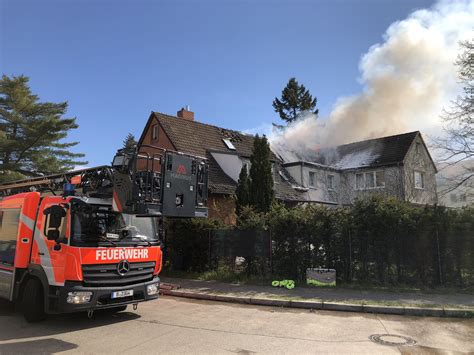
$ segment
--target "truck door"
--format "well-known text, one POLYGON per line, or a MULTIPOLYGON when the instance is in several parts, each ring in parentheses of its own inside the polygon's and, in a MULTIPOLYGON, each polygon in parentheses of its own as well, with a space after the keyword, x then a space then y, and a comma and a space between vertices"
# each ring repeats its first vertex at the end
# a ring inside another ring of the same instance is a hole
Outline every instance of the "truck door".
POLYGON ((65 241, 58 244, 55 240, 48 240, 46 235, 51 228, 50 224, 51 220, 48 216, 47 209, 53 206, 65 205, 66 201, 60 197, 48 197, 42 201, 38 215, 38 219, 34 237, 34 241, 32 255, 32 262, 41 265, 48 279, 49 285, 61 286, 64 285, 64 275, 66 259, 66 254, 65 250, 67 242, 66 233, 69 216, 69 212, 65 209, 64 215, 61 219, 58 238, 65 241))
POLYGON ((12 207, 7 208, 0 206, 0 297, 8 299, 11 299, 14 276, 14 264, 20 215, 20 206, 12 207))

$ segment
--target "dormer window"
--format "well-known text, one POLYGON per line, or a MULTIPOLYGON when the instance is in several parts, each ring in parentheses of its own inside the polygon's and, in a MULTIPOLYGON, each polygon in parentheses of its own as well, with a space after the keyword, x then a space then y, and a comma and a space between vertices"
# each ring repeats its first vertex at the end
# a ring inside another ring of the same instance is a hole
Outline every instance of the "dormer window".
POLYGON ((225 138, 223 139, 222 139, 225 144, 226 145, 228 149, 232 150, 236 150, 235 146, 233 144, 230 139, 226 138, 225 138))

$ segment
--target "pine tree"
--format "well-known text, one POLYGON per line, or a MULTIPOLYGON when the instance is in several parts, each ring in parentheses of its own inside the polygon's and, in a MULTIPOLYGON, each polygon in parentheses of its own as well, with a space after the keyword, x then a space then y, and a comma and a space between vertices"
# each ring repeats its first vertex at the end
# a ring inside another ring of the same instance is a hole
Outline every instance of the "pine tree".
POLYGON ((316 109, 317 99, 316 97, 313 98, 309 91, 305 87, 303 84, 299 85, 295 78, 291 78, 283 90, 281 99, 275 98, 273 104, 275 111, 279 113, 281 119, 289 123, 290 123, 297 119, 299 114, 304 111, 310 111, 317 115, 319 110, 316 109))
POLYGON ((250 159, 251 166, 249 175, 250 179, 249 188, 249 199, 250 203, 258 212, 268 212, 274 199, 273 182, 271 163, 271 151, 267 139, 264 134, 263 137, 255 136, 253 150, 250 159))
POLYGON ((128 133, 128 134, 124 140, 123 143, 123 149, 127 150, 128 151, 132 151, 136 148, 137 144, 137 142, 134 135, 130 133, 128 133))
POLYGON ((249 204, 249 182, 248 178, 247 167, 244 163, 241 170, 239 175, 238 184, 236 190, 235 203, 236 201, 236 212, 237 216, 240 216, 243 207, 249 204))
POLYGON ((56 103, 46 102, 40 102, 37 95, 32 94, 28 84, 29 80, 26 76, 10 77, 3 75, 0 81, 0 181, 9 181, 30 176, 62 172, 70 170, 79 165, 88 164, 84 161, 78 161, 84 154, 72 153, 69 149, 78 143, 64 141, 69 131, 78 127, 74 118, 66 118, 62 117, 67 110, 67 102, 56 103))

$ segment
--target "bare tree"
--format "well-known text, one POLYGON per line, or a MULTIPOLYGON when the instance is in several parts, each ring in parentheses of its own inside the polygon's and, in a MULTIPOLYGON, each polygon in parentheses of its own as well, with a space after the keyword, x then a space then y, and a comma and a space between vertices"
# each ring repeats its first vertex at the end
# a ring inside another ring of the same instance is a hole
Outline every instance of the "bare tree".
POLYGON ((463 93, 454 100, 450 108, 444 111, 442 117, 445 123, 444 129, 445 133, 444 138, 438 138, 434 140, 434 147, 440 151, 442 155, 440 162, 445 167, 456 165, 463 167, 458 175, 450 178, 446 189, 440 193, 447 193, 456 189, 462 185, 467 186, 474 187, 474 170, 471 164, 462 164, 474 159, 474 78, 473 74, 474 70, 474 40, 460 42, 461 51, 455 63, 458 68, 458 75, 460 83, 463 87, 463 93))

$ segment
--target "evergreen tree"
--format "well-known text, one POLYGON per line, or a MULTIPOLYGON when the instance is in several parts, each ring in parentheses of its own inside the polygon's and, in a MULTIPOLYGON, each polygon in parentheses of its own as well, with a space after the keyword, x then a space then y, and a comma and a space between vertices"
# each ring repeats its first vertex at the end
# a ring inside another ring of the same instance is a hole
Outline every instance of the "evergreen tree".
POLYGON ((136 148, 137 144, 137 142, 135 139, 134 135, 130 133, 128 133, 128 134, 124 140, 123 143, 123 149, 127 150, 128 151, 132 151, 136 148))
POLYGON ((240 172, 237 186, 235 199, 236 201, 236 212, 237 216, 240 216, 243 207, 249 204, 249 182, 248 178, 247 167, 244 163, 240 172))
POLYGON ((72 153, 69 149, 78 143, 64 141, 69 131, 78 127, 74 118, 62 118, 67 109, 67 102, 56 103, 46 102, 40 102, 37 95, 32 94, 28 84, 29 80, 26 76, 10 77, 3 75, 0 81, 0 182, 13 180, 30 176, 62 172, 70 170, 76 166, 88 163, 84 161, 78 161, 84 154, 72 153))
POLYGON ((282 120, 286 121, 288 123, 293 122, 302 111, 310 111, 317 115, 319 110, 316 109, 317 99, 316 97, 313 98, 309 91, 308 91, 303 84, 299 85, 295 78, 291 78, 282 92, 281 99, 275 98, 273 102, 273 106, 276 112, 278 112, 282 120))
POLYGON ((249 202, 259 212, 268 212, 274 199, 273 182, 271 167, 271 151, 267 139, 264 134, 263 137, 255 136, 253 150, 250 159, 251 166, 249 175, 250 179, 249 188, 249 202))

